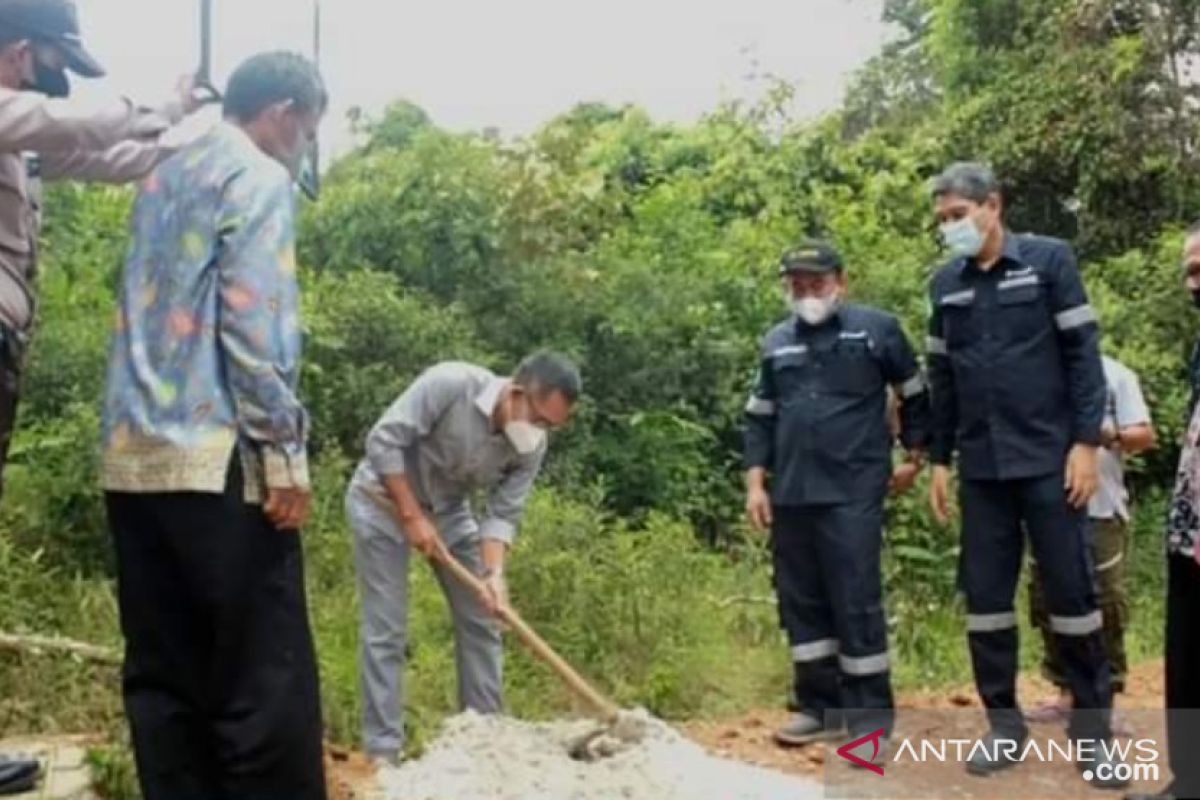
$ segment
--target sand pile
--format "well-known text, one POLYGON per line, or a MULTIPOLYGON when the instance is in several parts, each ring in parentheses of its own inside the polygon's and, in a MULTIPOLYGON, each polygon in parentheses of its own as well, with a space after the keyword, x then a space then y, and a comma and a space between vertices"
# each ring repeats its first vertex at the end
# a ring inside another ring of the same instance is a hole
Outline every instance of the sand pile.
POLYGON ((822 797, 819 783, 712 756, 659 721, 649 720, 641 743, 594 762, 576 761, 568 756, 569 746, 596 726, 586 721, 537 724, 467 713, 449 720, 440 736, 422 758, 380 775, 382 797, 388 800, 802 800, 822 797))

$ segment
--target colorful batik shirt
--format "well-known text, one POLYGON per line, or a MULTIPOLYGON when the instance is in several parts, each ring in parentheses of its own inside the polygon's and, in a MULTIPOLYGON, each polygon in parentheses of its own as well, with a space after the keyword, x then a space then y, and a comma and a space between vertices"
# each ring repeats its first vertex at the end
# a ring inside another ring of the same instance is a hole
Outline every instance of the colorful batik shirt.
POLYGON ((295 253, 294 188, 287 170, 262 152, 239 127, 226 123, 166 161, 142 182, 132 217, 132 241, 122 278, 120 299, 110 353, 103 418, 103 487, 118 492, 223 491, 233 452, 237 447, 245 471, 247 500, 261 499, 264 487, 308 486, 306 447, 307 415, 296 394, 301 346, 295 253))

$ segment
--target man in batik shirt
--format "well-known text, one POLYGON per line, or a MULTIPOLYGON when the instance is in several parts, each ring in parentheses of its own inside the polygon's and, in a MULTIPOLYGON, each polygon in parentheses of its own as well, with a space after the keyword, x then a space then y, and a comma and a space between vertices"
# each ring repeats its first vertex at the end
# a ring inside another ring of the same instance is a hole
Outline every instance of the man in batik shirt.
POLYGON ((123 272, 119 312, 110 356, 103 422, 103 482, 117 557, 121 622, 126 642, 124 693, 145 800, 212 800, 218 798, 325 800, 318 679, 305 599, 299 530, 307 517, 310 495, 306 450, 307 415, 296 394, 300 360, 299 300, 294 249, 294 179, 328 101, 317 69, 299 55, 272 53, 253 57, 234 72, 225 96, 225 120, 213 132, 169 159, 143 182, 132 217, 133 243, 123 272))

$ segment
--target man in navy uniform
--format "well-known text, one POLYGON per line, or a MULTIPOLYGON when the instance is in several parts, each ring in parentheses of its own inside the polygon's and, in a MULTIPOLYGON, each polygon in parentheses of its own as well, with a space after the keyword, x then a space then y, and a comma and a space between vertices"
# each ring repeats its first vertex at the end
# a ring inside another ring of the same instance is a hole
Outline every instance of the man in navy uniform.
POLYGON ((798 712, 775 737, 783 745, 798 745, 839 735, 847 725, 853 737, 892 725, 893 704, 880 571, 884 500, 888 492, 910 489, 921 466, 927 434, 929 403, 926 385, 912 349, 896 317, 879 310, 845 302, 847 283, 840 255, 826 243, 809 241, 782 257, 783 295, 792 315, 769 332, 764 340, 758 380, 746 410, 747 511, 751 522, 759 530, 771 529, 775 584, 782 623, 791 645, 798 712), (893 470, 893 441, 887 410, 889 386, 900 396, 900 439, 908 452, 907 459, 893 470))
POLYGON ((1014 602, 1026 530, 1044 578, 1050 621, 1074 704, 1068 734, 1080 745, 1077 765, 1096 785, 1113 788, 1124 784, 1110 770, 1117 764, 1103 745, 1110 739, 1111 686, 1087 538, 1087 504, 1097 488, 1097 451, 1101 441, 1106 395, 1096 318, 1081 282, 1072 248, 1062 240, 1010 233, 1003 224, 1000 191, 992 172, 978 163, 954 164, 935 180, 932 192, 941 233, 953 258, 932 277, 928 351, 933 410, 931 505, 940 522, 948 519, 950 466, 957 452, 962 516, 961 584, 967 598, 969 642, 977 688, 989 715, 988 748, 976 748, 967 768, 974 774, 989 774, 1017 763, 1029 731, 1017 706, 1018 638, 1014 602))

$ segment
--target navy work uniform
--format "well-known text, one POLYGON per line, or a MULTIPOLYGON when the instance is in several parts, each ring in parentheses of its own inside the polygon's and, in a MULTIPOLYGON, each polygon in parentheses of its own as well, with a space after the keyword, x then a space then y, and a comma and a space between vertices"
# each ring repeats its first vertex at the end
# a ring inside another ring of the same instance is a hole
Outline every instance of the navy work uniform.
POLYGON ((1086 510, 1070 507, 1064 488, 1065 461, 1073 444, 1099 445, 1106 395, 1096 317, 1088 302, 1071 247, 1062 240, 1006 233, 1001 259, 986 271, 974 259, 958 258, 941 268, 931 281, 931 318, 928 344, 929 374, 933 396, 933 439, 930 452, 932 463, 949 466, 957 451, 962 521, 960 583, 967 597, 969 642, 977 686, 994 733, 1018 740, 1028 732, 1017 708, 1015 685, 1018 661, 1018 640, 1014 596, 1021 565, 1024 531, 1028 531, 1036 561, 1044 569, 1048 608, 1076 709, 1069 732, 1073 737, 1108 739, 1111 686, 1088 547, 1086 510))
POLYGON ((888 386, 895 386, 901 398, 901 439, 909 450, 924 449, 929 420, 928 390, 911 347, 895 316, 861 305, 844 305, 822 324, 813 327, 794 316, 772 329, 764 339, 759 377, 747 407, 746 469, 765 468, 771 476, 773 574, 782 625, 788 637, 795 668, 796 698, 804 711, 830 728, 840 727, 842 710, 853 734, 891 726, 893 704, 880 571, 884 502, 892 469, 892 436, 887 415, 888 386))

